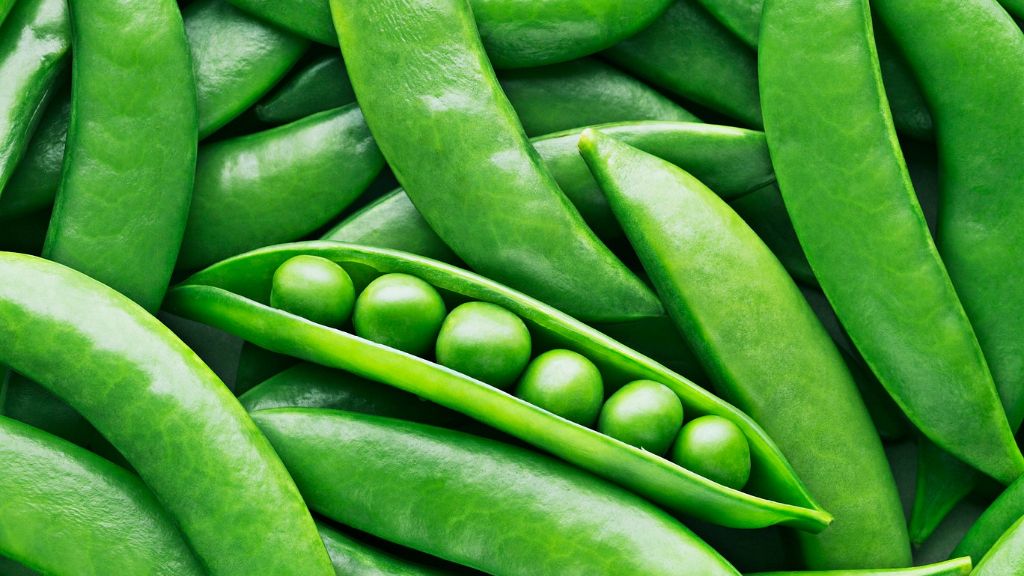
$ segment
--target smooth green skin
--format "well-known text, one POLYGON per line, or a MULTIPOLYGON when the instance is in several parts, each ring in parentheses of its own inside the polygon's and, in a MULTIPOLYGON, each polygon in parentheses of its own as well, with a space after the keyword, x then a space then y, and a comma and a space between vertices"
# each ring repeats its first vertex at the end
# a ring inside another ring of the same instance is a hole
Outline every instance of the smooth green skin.
POLYGON ((356 296, 352 280, 344 269, 329 260, 313 256, 298 256, 282 264, 273 276, 270 298, 270 304, 274 307, 305 318, 311 321, 333 327, 339 327, 347 321, 353 309, 356 296))
POLYGON ((249 412, 274 408, 297 407, 335 409, 401 419, 448 427, 465 422, 465 417, 408 393, 346 372, 308 363, 300 363, 275 375, 247 391, 239 397, 239 402, 249 412))
POLYGON ((700 122, 697 117, 644 83, 599 60, 586 58, 543 67, 504 72, 499 77, 501 87, 512 104, 528 136, 535 136, 602 123, 651 120, 659 121, 700 122))
MULTIPOLYGON (((1012 430, 1018 430, 1024 417, 1024 341, 1020 333, 1020 319, 1024 317, 1024 270, 1021 266, 1020 249, 1024 239, 1024 136, 1024 103, 1017 95, 1024 92, 1024 37, 1014 20, 993 0, 948 1, 877 1, 873 5, 913 67, 935 119, 940 168, 940 196, 937 245, 985 355, 1012 430)), ((931 474, 922 488, 920 477, 918 495, 958 488, 938 503, 940 508, 922 532, 927 536, 947 512, 974 487, 978 479, 967 466, 957 466, 933 447, 923 469, 931 474)))
POLYGON ((969 495, 983 476, 949 453, 938 447, 926 438, 922 436, 917 438, 917 462, 914 497, 909 527, 911 541, 916 546, 922 544, 929 539, 941 523, 959 502, 969 495))
POLYGON ((460 257, 481 274, 527 292, 580 318, 595 320, 659 316, 663 308, 649 288, 601 243, 561 191, 526 137, 485 56, 467 0, 386 0, 370 3, 353 0, 332 0, 332 8, 348 70, 367 122, 393 172, 429 225, 460 257))
POLYGON ((152 312, 158 308, 169 283, 180 246, 192 192, 196 155, 196 105, 189 49, 177 4, 170 0, 76 0, 70 3, 74 50, 71 116, 61 182, 44 249, 44 256, 82 272, 118 290, 152 312), (137 50, 125 51, 124 46, 139 46, 137 50))
POLYGON ((337 576, 443 576, 444 572, 412 563, 353 539, 319 521, 317 521, 317 528, 329 554, 337 576))
POLYGON ((11 9, 14 6, 15 0, 0 0, 0 25, 2 25, 11 9))
POLYGON ((275 85, 301 57, 309 45, 308 41, 248 15, 224 0, 198 0, 188 5, 182 12, 195 70, 196 87, 199 106, 199 139, 205 138, 246 110, 275 85))
POLYGON ((1024 572, 1024 516, 1015 522, 999 539, 978 563, 975 569, 971 572, 971 576, 1015 576, 1024 572))
POLYGON ((384 159, 374 141, 358 107, 349 106, 316 114, 293 123, 253 134, 202 146, 197 163, 195 189, 177 269, 184 271, 196 270, 222 259, 264 246, 299 239, 329 222, 361 195, 383 169, 384 159))
POLYGON ((48 208, 52 203, 60 184, 65 145, 71 105, 69 84, 67 89, 61 88, 55 90, 20 161, 0 195, 0 221, 8 222, 48 208))
POLYGON ((724 485, 741 490, 748 480, 751 468, 749 446, 743 433, 731 422, 721 417, 708 415, 697 418, 684 425, 674 443, 671 453, 671 459, 682 466, 695 471, 724 485))
MULTIPOLYGON (((663 12, 671 0, 635 0, 628 2, 613 0, 549 0, 542 2, 527 0, 469 0, 489 58, 497 68, 527 68, 568 61, 595 53, 633 35, 646 27, 663 12)), ((239 8, 302 36, 324 44, 337 45, 339 37, 332 24, 328 0, 228 0, 239 8)))
POLYGON ((643 80, 737 120, 747 127, 760 128, 762 124, 758 92, 757 60, 754 52, 723 26, 695 0, 676 0, 668 9, 663 16, 641 32, 602 53, 612 61, 643 80))
POLYGON ((516 387, 515 395, 529 403, 583 426, 592 426, 599 415, 604 397, 604 387, 601 373, 595 365, 585 357, 571 350, 555 349, 542 353, 530 363, 516 387))
POLYGON ((423 355, 433 347, 447 313, 445 303, 435 288, 418 277, 406 274, 396 273, 380 276, 369 283, 356 300, 353 322, 355 334, 366 339, 410 354, 423 355))
POLYGON ((317 58, 284 80, 254 108, 256 116, 263 122, 277 124, 295 121, 315 113, 347 105, 355 102, 355 95, 341 56, 334 54, 326 54, 317 58))
POLYGON ((657 455, 665 455, 680 429, 682 425, 684 412, 682 405, 677 396, 669 389, 658 382, 647 380, 638 380, 624 386, 610 396, 601 409, 597 428, 604 434, 657 455))
POLYGON ((732 200, 728 203, 744 221, 756 232, 758 236, 771 250, 794 279, 806 286, 817 287, 817 282, 793 228, 777 185, 774 183, 732 200))
POLYGON ((529 330, 516 315, 499 306, 484 302, 468 302, 453 309, 444 320, 436 339, 435 354, 437 363, 501 389, 510 388, 530 361, 532 347, 529 330))
POLYGON ((410 392, 496 428, 628 488, 675 511, 727 526, 754 528, 781 523, 809 530, 820 530, 828 524, 831 516, 819 509, 772 442, 749 417, 688 380, 559 311, 532 298, 470 272, 410 254, 376 248, 329 242, 304 242, 262 249, 219 263, 176 287, 165 305, 170 312, 220 328, 268 350, 347 371, 410 392), (579 352, 598 365, 610 390, 637 379, 652 379, 667 385, 680 397, 688 414, 718 414, 736 423, 748 437, 755 463, 749 492, 776 494, 781 502, 774 502, 716 485, 661 458, 572 423, 485 384, 421 359, 343 332, 316 325, 266 306, 272 274, 281 263, 298 254, 314 254, 334 261, 345 267, 359 287, 380 274, 399 273, 417 275, 456 301, 477 300, 501 305, 525 321, 535 342, 547 348, 566 348, 579 352))
POLYGON ((971 562, 969 558, 958 558, 928 565, 899 569, 880 569, 817 571, 789 571, 754 573, 747 576, 966 576, 971 573, 971 562))
POLYGON ((699 0, 706 10, 710 13, 742 41, 752 48, 757 48, 763 5, 764 0, 699 0))
POLYGON ((898 493, 879 439, 843 359, 792 279, 767 247, 730 207, 691 175, 672 165, 591 129, 581 136, 580 149, 599 181, 660 296, 667 302, 670 316, 691 345, 718 390, 767 429, 817 499, 838 519, 835 525, 818 535, 801 534, 799 540, 807 568, 902 567, 910 564, 910 548, 898 493))
POLYGON ((87 418, 125 457, 173 517, 206 567, 214 574, 320 575, 333 573, 306 506, 279 459, 231 393, 207 366, 160 322, 124 296, 94 280, 61 265, 31 256, 1 253, 0 262, 0 324, 0 361, 43 385, 87 418))
POLYGON ((75 576, 118 574, 203 575, 207 573, 191 551, 171 518, 146 486, 132 473, 88 451, 18 421, 0 415, 0 489, 4 496, 0 504, 0 553, 44 574, 75 576))
POLYGON ((904 163, 882 87, 866 0, 822 4, 811 0, 767 1, 760 36, 760 79, 768 142, 785 204, 814 273, 849 335, 875 374, 914 424, 937 445, 998 480, 1008 482, 1024 471, 1024 459, 1016 446, 979 344, 928 230, 904 163), (792 53, 809 54, 795 66, 792 53), (972 426, 964 426, 964 414, 970 416, 972 426))
POLYGON ((280 409, 253 413, 253 417, 288 466, 310 507, 327 517, 379 537, 497 576, 548 574, 573 575, 739 575, 722 557, 672 517, 635 495, 566 464, 522 448, 453 431, 403 421, 344 412, 310 409, 280 409))
POLYGON ((57 79, 65 66, 70 49, 68 8, 66 0, 20 0, 0 27, 0 192, 4 189, 21 158, 39 122, 57 79))
POLYGON ((1019 519, 1024 517, 1024 480, 1019 479, 1012 484, 994 501, 974 523, 957 546, 953 552, 952 556, 969 556, 976 562, 980 560, 1009 528, 1019 519))

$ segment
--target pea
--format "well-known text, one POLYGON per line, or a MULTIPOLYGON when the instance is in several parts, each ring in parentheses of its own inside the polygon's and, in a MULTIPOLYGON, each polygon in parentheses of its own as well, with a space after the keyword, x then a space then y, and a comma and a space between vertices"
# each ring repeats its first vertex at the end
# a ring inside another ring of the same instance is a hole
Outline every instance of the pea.
POLYGON ((398 273, 384 274, 371 282, 356 300, 353 321, 355 331, 358 336, 411 354, 422 355, 430 349, 446 316, 446 307, 440 295, 431 285, 414 276, 398 273))
POLYGON ((436 359, 441 364, 501 389, 509 389, 529 362, 531 353, 531 338, 528 328, 518 316, 500 306, 484 302, 468 302, 457 307, 449 314, 442 325, 436 344, 436 359))
POLYGON ((601 373, 593 363, 585 357, 573 351, 561 349, 554 349, 539 355, 527 368, 520 381, 516 390, 516 395, 524 400, 569 420, 585 426, 591 425, 598 416, 603 398, 603 385, 601 373))
POLYGON ((278 267, 273 276, 270 300, 271 306, 327 326, 336 327, 346 322, 352 310, 355 296, 353 283, 346 271, 337 264, 319 256, 301 255, 289 259, 278 267))
POLYGON ((682 425, 683 417, 683 406, 674 392, 662 384, 649 380, 637 380, 626 385, 612 395, 607 401, 601 411, 598 427, 601 432, 609 436, 659 455, 665 454, 682 425))
POLYGON ((750 451, 746 437, 738 427, 727 419, 714 415, 707 415, 695 419, 683 426, 671 451, 671 459, 681 466, 726 486, 741 490, 749 478, 751 468, 750 451))

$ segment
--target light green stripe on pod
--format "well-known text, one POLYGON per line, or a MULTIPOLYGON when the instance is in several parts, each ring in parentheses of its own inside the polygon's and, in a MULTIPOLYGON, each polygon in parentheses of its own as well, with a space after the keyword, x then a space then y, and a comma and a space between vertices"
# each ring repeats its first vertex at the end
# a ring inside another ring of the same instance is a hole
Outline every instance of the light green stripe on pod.
POLYGON ((910 563, 910 551, 899 496, 880 441, 841 355, 799 290, 771 251, 727 204, 694 177, 671 164, 590 129, 581 136, 580 149, 599 182, 670 315, 719 391, 764 427, 814 495, 839 521, 818 535, 798 535, 810 567, 902 566, 910 563))
POLYGON ((543 303, 470 272, 406 253, 330 242, 305 242, 265 248, 225 261, 195 275, 174 290, 167 303, 168 311, 229 331, 262 348, 339 369, 391 385, 460 412, 638 492, 676 511, 728 526, 757 527, 780 523, 816 531, 828 524, 829 516, 818 508, 768 437, 747 416, 676 373, 543 303), (418 276, 448 295, 452 305, 467 300, 479 300, 501 305, 519 316, 529 326, 533 340, 576 351, 595 362, 605 376, 605 386, 610 390, 636 379, 652 379, 663 383, 678 394, 688 414, 717 414, 734 422, 747 436, 754 459, 751 494, 725 488, 665 460, 558 417, 488 385, 430 362, 368 341, 351 334, 321 326, 267 306, 272 275, 280 264, 299 253, 324 257, 344 266, 360 287, 379 274, 397 272, 418 276), (780 501, 770 501, 751 495, 772 493, 780 501))
POLYGON ((653 576, 726 576, 739 574, 718 554, 672 517, 635 495, 553 459, 514 446, 453 431, 403 421, 336 411, 309 409, 280 409, 253 413, 253 417, 281 455, 311 507, 325 516, 391 541, 498 576, 557 574, 564 576, 608 576, 630 574, 653 576))
POLYGON ((2 252, 0 264, 0 342, 0 361, 53 391, 90 421, 124 456, 172 516, 205 566, 213 573, 223 575, 325 576, 334 572, 303 501, 276 454, 223 383, 169 329, 124 296, 86 276, 61 265, 31 256, 2 252))
POLYGON ((972 564, 970 558, 956 558, 946 561, 927 565, 898 569, 874 569, 852 570, 806 571, 790 571, 757 573, 746 576, 966 576, 971 573, 972 564))
POLYGON ((58 576, 80 576, 118 574, 142 574, 176 576, 206 574, 171 519, 149 490, 136 476, 92 453, 18 421, 0 415, 0 492, 4 493, 0 507, 0 553, 42 573, 58 576))
POLYGON ((882 88, 867 2, 862 0, 826 5, 810 0, 767 1, 760 39, 761 91, 769 147, 785 204, 815 275, 853 341, 884 386, 915 425, 942 448, 1005 483, 1024 473, 1024 459, 1015 443, 979 344, 933 241, 912 188, 882 88), (791 54, 799 52, 807 56, 795 65, 791 54), (963 427, 963 414, 970 414, 973 426, 963 427))
POLYGON ((56 80, 65 66, 70 47, 67 0, 20 0, 13 8, 0 29, 0 192, 2 192, 20 160, 41 117, 56 80))
POLYGON ((199 153, 192 204, 177 266, 179 270, 195 270, 222 259, 264 246, 298 239, 332 220, 363 192, 384 167, 384 161, 357 106, 352 105, 319 113, 296 122, 261 132, 203 146, 199 153))

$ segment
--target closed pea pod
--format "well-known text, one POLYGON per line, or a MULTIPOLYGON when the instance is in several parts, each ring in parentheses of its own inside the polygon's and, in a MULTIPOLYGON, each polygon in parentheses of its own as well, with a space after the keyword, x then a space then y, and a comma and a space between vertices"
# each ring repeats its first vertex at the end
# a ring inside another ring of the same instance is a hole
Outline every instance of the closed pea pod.
POLYGON ((284 80, 253 109, 261 121, 268 123, 283 123, 295 121, 315 113, 347 105, 355 102, 355 95, 341 57, 335 54, 325 54, 307 64, 284 80))
POLYGON ((1015 576, 1024 572, 1024 516, 1015 522, 998 540, 978 563, 971 576, 1015 576))
POLYGON ((37 129, 27 147, 23 157, 0 195, 0 221, 9 221, 43 210, 51 206, 60 182, 67 130, 70 116, 70 86, 57 90, 43 114, 37 129))
POLYGON ((15 0, 0 0, 0 25, 2 25, 6 17, 10 11, 14 4, 15 0))
POLYGON ((830 570, 826 571, 786 571, 751 574, 748 576, 966 576, 971 573, 972 564, 969 558, 958 558, 927 565, 898 569, 830 570))
POLYGON ((998 540, 1016 521, 1024 516, 1024 481, 1018 479, 1005 490, 983 513, 973 524, 952 553, 956 556, 970 556, 976 563, 987 553, 998 540))
POLYGON ((317 528, 331 558, 336 574, 343 574, 347 576, 443 576, 446 572, 412 563, 357 541, 318 521, 317 528))

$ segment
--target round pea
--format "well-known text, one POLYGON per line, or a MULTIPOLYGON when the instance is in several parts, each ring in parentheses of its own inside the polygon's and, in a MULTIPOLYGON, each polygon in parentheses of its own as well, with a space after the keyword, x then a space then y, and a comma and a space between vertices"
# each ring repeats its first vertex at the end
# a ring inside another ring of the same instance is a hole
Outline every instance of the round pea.
POLYGON ((355 333, 361 337, 412 354, 422 355, 431 349, 446 314, 445 304, 435 288, 419 278, 407 274, 393 273, 380 276, 371 282, 356 300, 353 321, 355 333))
POLYGON ((441 364, 501 389, 506 389, 512 385, 528 363, 531 355, 531 338, 528 328, 518 316, 500 306, 484 302, 469 302, 456 307, 444 320, 436 344, 436 360, 441 364))
POLYGON ((677 395, 663 384, 649 380, 637 380, 626 385, 612 395, 607 401, 601 411, 599 422, 599 429, 602 433, 655 454, 662 455, 666 452, 678 433, 683 421, 683 407, 677 395))
POLYGON ((603 383, 601 373, 593 363, 582 355, 569 350, 555 349, 541 354, 531 362, 521 378, 515 393, 519 397, 535 405, 571 421, 587 426, 592 425, 600 410, 603 397, 603 383))
POLYGON ((671 459, 681 466, 726 486, 736 489, 742 489, 748 481, 751 469, 751 462, 748 442, 742 431, 732 422, 719 416, 708 415, 694 419, 683 427, 671 452, 671 459))
POLYGON ((270 298, 271 306, 294 314, 323 325, 334 327, 342 325, 351 314, 355 297, 355 291, 351 278, 342 267, 330 260, 318 256, 300 255, 288 260, 278 267, 273 276, 270 298))

